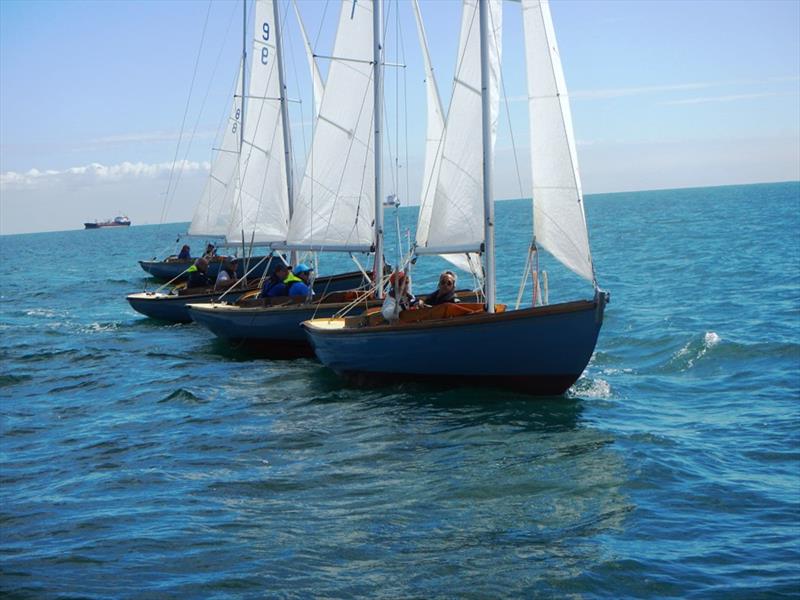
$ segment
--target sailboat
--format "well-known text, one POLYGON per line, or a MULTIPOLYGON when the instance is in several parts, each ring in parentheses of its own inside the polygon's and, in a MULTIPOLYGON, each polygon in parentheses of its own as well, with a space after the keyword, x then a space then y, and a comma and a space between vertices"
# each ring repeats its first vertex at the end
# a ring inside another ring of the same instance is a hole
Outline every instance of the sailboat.
POLYGON ((506 305, 496 303, 494 205, 492 194, 493 148, 499 105, 502 23, 500 0, 464 0, 456 75, 444 133, 433 172, 431 204, 421 206, 415 255, 432 254, 481 258, 486 303, 447 304, 400 313, 400 320, 392 325, 371 314, 309 320, 302 324, 321 362, 344 377, 359 382, 387 382, 395 380, 436 380, 458 385, 490 385, 537 395, 562 394, 578 379, 586 367, 595 348, 609 295, 598 286, 591 257, 568 97, 547 0, 522 0, 531 139, 534 227, 529 259, 536 257, 540 247, 594 286, 593 298, 542 306, 540 296, 533 306, 508 310, 506 305))
MULTIPOLYGON (((286 239, 291 211, 291 150, 285 92, 278 39, 277 5, 271 0, 260 0, 255 5, 254 32, 248 84, 245 88, 246 43, 244 48, 237 88, 241 90, 241 96, 235 97, 222 145, 201 201, 196 210, 188 233, 196 236, 201 230, 231 240, 247 231, 250 247, 267 247, 286 239)), ((134 310, 151 317, 174 322, 191 322, 188 303, 210 302, 223 296, 231 302, 254 288, 245 282, 226 290, 203 289, 197 290, 176 289, 169 292, 143 292, 126 297, 134 310)), ((362 273, 357 271, 317 279, 314 286, 320 293, 354 288, 361 283, 362 273)), ((239 277, 247 276, 256 283, 270 266, 284 258, 271 255, 239 261, 239 277)))
MULTIPOLYGON (((383 208, 378 183, 380 170, 375 164, 375 151, 381 144, 382 107, 378 101, 382 84, 380 30, 379 16, 375 10, 379 3, 345 0, 341 4, 332 58, 316 122, 310 154, 294 205, 294 211, 283 243, 272 247, 295 252, 318 252, 373 253, 375 262, 372 277, 381 278, 383 270, 382 232, 383 208)), ((331 316, 353 301, 360 306, 373 306, 366 294, 355 291, 347 296, 323 294, 319 300, 298 303, 283 299, 278 307, 266 298, 260 302, 189 304, 189 311, 193 320, 209 329, 219 337, 264 349, 273 348, 277 355, 311 353, 309 344, 300 326, 302 321, 321 315, 331 316)))

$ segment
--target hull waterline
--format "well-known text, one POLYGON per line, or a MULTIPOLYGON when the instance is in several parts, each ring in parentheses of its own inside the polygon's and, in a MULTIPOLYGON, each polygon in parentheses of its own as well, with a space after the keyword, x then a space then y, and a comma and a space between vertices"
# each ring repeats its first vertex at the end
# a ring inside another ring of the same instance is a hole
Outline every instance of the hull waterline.
POLYGON ((318 358, 327 366, 351 382, 358 384, 386 384, 398 381, 434 381, 453 386, 474 385, 499 387, 536 395, 562 395, 580 376, 592 356, 602 323, 606 300, 603 295, 594 301, 583 301, 512 311, 490 315, 484 313, 434 321, 365 327, 345 327, 344 319, 308 321, 303 325, 318 358))

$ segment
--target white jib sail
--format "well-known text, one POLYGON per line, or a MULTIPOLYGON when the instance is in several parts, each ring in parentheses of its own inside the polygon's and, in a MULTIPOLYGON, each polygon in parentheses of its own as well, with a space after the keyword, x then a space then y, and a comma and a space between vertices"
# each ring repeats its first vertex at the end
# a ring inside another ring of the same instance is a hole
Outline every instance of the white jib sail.
POLYGON ((241 89, 241 63, 240 63, 231 110, 224 126, 221 143, 216 152, 205 187, 190 224, 187 234, 195 236, 224 236, 227 231, 236 190, 235 179, 239 157, 241 126, 241 99, 238 95, 241 89))
POLYGON ((314 116, 318 115, 324 91, 324 86, 317 62, 314 57, 312 48, 307 35, 297 4, 296 0, 293 0, 293 5, 303 40, 310 69, 312 78, 315 108, 314 116))
MULTIPOLYGON (((439 148, 437 181, 431 208, 422 207, 421 212, 430 211, 430 222, 417 232, 417 252, 428 254, 461 254, 479 251, 484 241, 483 208, 481 76, 479 10, 477 0, 464 0, 459 47, 453 91, 447 117, 443 142, 439 148)), ((495 141, 499 109, 499 91, 502 38, 502 8, 499 0, 489 0, 490 23, 489 32, 490 93, 492 128, 492 145, 495 141)), ((423 204, 431 199, 423 197, 423 204)))
POLYGON ((260 244, 285 241, 289 225, 289 208, 280 99, 281 95, 275 39, 276 27, 274 20, 273 0, 257 0, 255 7, 254 24, 254 36, 252 44, 250 78, 245 107, 245 116, 241 158, 239 166, 239 183, 240 187, 226 236, 228 240, 241 240, 243 231, 245 236, 245 244, 253 243, 260 244))
POLYGON ((530 121, 535 241, 571 270, 590 281, 594 281, 594 273, 588 237, 572 122, 566 86, 549 7, 547 0, 522 0, 526 55, 530 121))
POLYGON ((418 1, 414 0, 413 4, 416 20, 419 40, 423 55, 426 76, 427 116, 427 123, 424 172, 422 182, 420 209, 417 227, 417 240, 421 231, 427 236, 438 174, 439 159, 441 158, 439 151, 445 124, 445 118, 430 58, 426 36, 418 1))
POLYGON ((372 246, 374 237, 374 154, 372 146, 373 115, 372 40, 372 2, 343 0, 333 54, 317 121, 310 154, 295 203, 287 243, 288 248, 300 249, 368 251, 372 246))

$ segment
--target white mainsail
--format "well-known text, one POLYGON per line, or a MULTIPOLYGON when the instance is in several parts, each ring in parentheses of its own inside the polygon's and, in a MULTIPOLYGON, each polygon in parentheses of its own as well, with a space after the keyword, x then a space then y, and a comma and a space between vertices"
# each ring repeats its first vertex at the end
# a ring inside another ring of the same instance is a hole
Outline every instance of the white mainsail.
POLYGON ((309 41, 297 4, 296 0, 293 0, 293 6, 302 36, 312 78, 315 109, 314 116, 318 115, 324 91, 324 86, 320 72, 314 56, 312 47, 309 41))
POLYGON ((286 174, 285 149, 282 123, 280 78, 276 47, 277 32, 274 14, 273 0, 257 0, 255 7, 250 76, 247 96, 241 158, 239 165, 239 188, 226 236, 228 240, 241 240, 244 231, 245 243, 265 244, 285 241, 289 223, 289 204, 286 174))
POLYGON ((372 145, 373 113, 373 64, 372 2, 342 0, 339 21, 333 55, 317 120, 311 151, 297 197, 287 239, 287 248, 298 249, 368 251, 374 244, 374 153, 372 145))
POLYGON ((593 283, 595 279, 588 237, 572 122, 566 86, 549 7, 548 0, 522 0, 530 119, 535 241, 571 270, 593 283))
POLYGON ((200 200, 196 207, 187 234, 194 236, 224 236, 227 231, 236 189, 234 180, 239 159, 241 127, 241 113, 242 99, 238 94, 241 87, 242 68, 240 64, 231 110, 224 127, 221 143, 211 167, 210 173, 200 200))
MULTIPOLYGON (((417 252, 427 254, 463 254, 469 252, 479 252, 484 241, 481 118, 481 86, 479 8, 477 0, 464 0, 458 56, 453 91, 447 116, 444 138, 437 155, 438 173, 432 207, 421 206, 421 215, 428 212, 431 218, 417 232, 417 252)), ((492 124, 492 145, 495 141, 499 109, 499 92, 502 28, 502 8, 499 0, 489 0, 489 11, 491 22, 489 34, 490 93, 492 124)), ((430 203, 431 199, 425 196, 422 204, 430 203)))

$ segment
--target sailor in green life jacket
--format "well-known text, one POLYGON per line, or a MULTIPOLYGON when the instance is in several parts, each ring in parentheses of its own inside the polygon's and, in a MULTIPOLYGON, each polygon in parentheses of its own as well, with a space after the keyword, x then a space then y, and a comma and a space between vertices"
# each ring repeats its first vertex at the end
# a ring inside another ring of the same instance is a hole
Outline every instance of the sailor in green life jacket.
POLYGON ((186 272, 188 275, 187 288, 204 287, 211 285, 212 283, 206 274, 208 266, 207 260, 203 258, 198 258, 192 266, 188 268, 186 272))
POLYGON ((314 270, 304 263, 300 263, 289 272, 283 282, 287 290, 287 294, 291 297, 308 297, 314 293, 310 290, 309 282, 311 273, 314 270))

